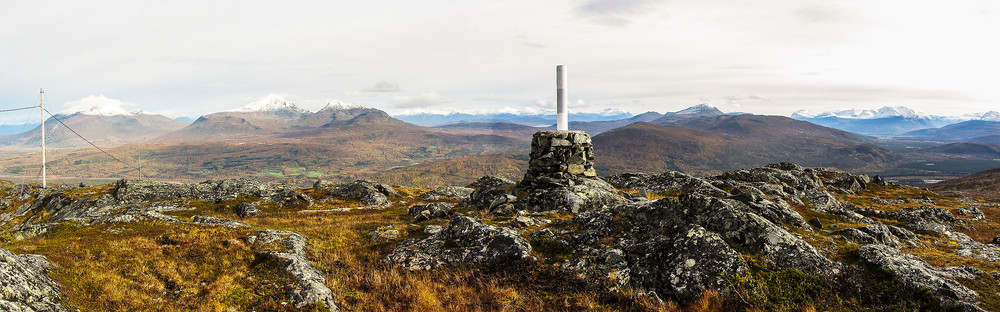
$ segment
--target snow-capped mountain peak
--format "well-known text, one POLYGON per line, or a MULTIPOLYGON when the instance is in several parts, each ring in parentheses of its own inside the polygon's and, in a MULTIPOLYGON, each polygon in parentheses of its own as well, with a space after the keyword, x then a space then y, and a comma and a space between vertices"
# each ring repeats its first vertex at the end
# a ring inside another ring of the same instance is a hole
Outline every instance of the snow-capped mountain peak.
POLYGON ((804 109, 800 109, 800 110, 793 112, 791 116, 793 118, 816 118, 818 115, 809 111, 804 109))
POLYGON ((290 110, 303 113, 307 111, 298 107, 284 96, 279 94, 272 93, 233 111, 238 112, 271 112, 285 110, 290 110))
POLYGON ((913 110, 906 107, 900 106, 894 107, 883 107, 875 111, 874 118, 898 117, 911 118, 918 118, 922 115, 913 110))
POLYGON ((134 106, 134 104, 128 103, 115 99, 110 99, 102 95, 88 96, 76 101, 71 101, 64 104, 67 108, 58 114, 69 115, 77 113, 88 115, 94 115, 107 116, 122 115, 126 116, 142 114, 142 110, 130 111, 125 108, 128 106, 134 106))
POLYGON ((878 109, 854 109, 826 112, 818 114, 805 115, 809 113, 803 110, 797 111, 793 116, 799 116, 807 118, 831 118, 854 119, 874 119, 895 117, 912 118, 920 118, 925 116, 910 109, 902 106, 890 107, 886 106, 878 109))
POLYGON ((619 108, 613 107, 609 108, 606 108, 596 113, 597 114, 603 116, 613 116, 629 114, 629 113, 619 108))
POLYGON ((354 109, 365 108, 363 105, 352 103, 343 102, 339 100, 328 100, 326 106, 319 111, 330 109, 335 110, 341 110, 354 109))
POLYGON ((717 112, 720 114, 722 113, 715 107, 711 105, 707 104, 700 104, 694 106, 688 107, 673 114, 678 115, 693 115, 700 114, 713 113, 717 112))

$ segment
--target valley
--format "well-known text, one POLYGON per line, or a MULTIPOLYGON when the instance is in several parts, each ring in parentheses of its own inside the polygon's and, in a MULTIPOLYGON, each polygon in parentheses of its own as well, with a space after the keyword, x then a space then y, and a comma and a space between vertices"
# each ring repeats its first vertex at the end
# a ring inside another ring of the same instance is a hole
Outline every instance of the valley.
MULTIPOLYGON (((531 133, 550 128, 526 125, 544 123, 544 114, 515 119, 511 114, 488 117, 450 115, 446 118, 423 115, 404 119, 427 122, 455 122, 430 128, 405 122, 379 110, 336 101, 314 113, 299 108, 281 96, 270 95, 239 109, 206 115, 189 124, 143 113, 105 116, 79 113, 58 116, 70 127, 109 153, 98 151, 57 122, 47 122, 49 137, 48 175, 60 183, 102 183, 122 178, 139 178, 141 161, 143 179, 191 183, 211 179, 242 177, 306 186, 317 178, 346 182, 361 178, 375 178, 397 184, 429 187, 469 183, 483 174, 515 178, 528 162, 516 153, 526 151, 531 133)), ((902 184, 921 185, 926 181, 946 180, 1000 166, 1000 146, 982 139, 1000 132, 1000 122, 979 120, 952 123, 941 128, 874 137, 826 127, 788 117, 745 114, 726 114, 711 106, 699 105, 675 112, 628 115, 582 115, 570 125, 594 135, 601 175, 629 172, 657 173, 671 169, 702 176, 745 167, 783 161, 877 174, 902 184)), ((35 182, 39 176, 38 129, 2 137, 1 176, 35 182)), ((858 120, 862 127, 873 119, 842 119, 842 123, 858 120)))

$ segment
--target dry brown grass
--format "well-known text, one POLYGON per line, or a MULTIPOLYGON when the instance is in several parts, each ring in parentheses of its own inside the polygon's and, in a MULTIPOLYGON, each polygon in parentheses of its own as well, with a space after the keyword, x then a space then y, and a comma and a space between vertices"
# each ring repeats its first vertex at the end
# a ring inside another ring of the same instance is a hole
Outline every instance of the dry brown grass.
MULTIPOLYGON (((272 204, 261 204, 262 215, 241 220, 230 209, 246 198, 210 203, 193 200, 180 200, 173 203, 197 209, 170 213, 183 220, 197 214, 240 220, 256 228, 284 229, 300 233, 310 239, 307 249, 309 259, 326 274, 328 287, 334 292, 337 305, 344 311, 619 311, 677 311, 676 304, 662 304, 639 292, 625 291, 615 292, 544 265, 528 261, 507 267, 453 267, 427 272, 409 272, 381 260, 400 240, 378 243, 366 237, 371 230, 389 224, 408 224, 407 208, 412 204, 425 202, 411 196, 387 209, 321 213, 298 213, 304 209, 327 209, 358 206, 357 202, 338 200, 319 202, 313 206, 282 207, 272 204)), ((291 277, 275 264, 256 261, 255 248, 241 239, 252 234, 253 229, 216 227, 154 222, 130 224, 90 225, 64 224, 45 234, 24 240, 9 241, 3 246, 17 253, 43 254, 56 266, 51 274, 67 295, 69 305, 84 311, 300 311, 285 303, 284 288, 292 282, 291 277)), ((107 191, 106 187, 77 189, 71 196, 88 199, 107 191)), ((406 196, 418 194, 426 189, 400 189, 406 196)), ((427 236, 414 226, 410 237, 427 236)))

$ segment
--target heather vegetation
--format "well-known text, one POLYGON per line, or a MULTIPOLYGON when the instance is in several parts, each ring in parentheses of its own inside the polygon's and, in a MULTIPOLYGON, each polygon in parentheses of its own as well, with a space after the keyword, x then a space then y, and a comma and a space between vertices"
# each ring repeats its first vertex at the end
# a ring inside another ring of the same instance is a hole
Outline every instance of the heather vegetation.
MULTIPOLYGON (((86 187, 58 186, 46 190, 4 181, 2 193, 3 247, 15 254, 41 254, 52 264, 47 272, 62 294, 55 300, 65 308, 93 311, 327 311, 333 306, 345 311, 449 310, 676 311, 764 310, 769 311, 833 310, 879 310, 1000 309, 997 276, 1000 248, 990 242, 1000 234, 1000 205, 972 197, 940 195, 927 190, 869 180, 837 171, 802 169, 784 165, 731 172, 706 180, 680 174, 607 176, 630 205, 600 207, 581 202, 580 211, 532 209, 558 188, 513 187, 509 180, 494 178, 476 181, 470 190, 392 187, 370 182, 343 184, 318 182, 310 189, 238 179, 183 185, 136 181, 86 187), (673 263, 672 249, 655 247, 675 239, 684 247, 714 242, 732 246, 734 270, 709 274, 697 265, 710 259, 693 254, 680 254, 681 289, 657 276, 674 272, 646 258, 673 263), (449 256, 448 250, 465 250, 464 236, 506 232, 525 242, 528 257, 473 258, 449 256), (303 236, 302 255, 331 297, 326 301, 297 302, 292 293, 309 289, 288 263, 293 251, 280 240, 267 241, 267 231, 288 231, 303 236), (760 225, 789 233, 783 238, 803 242, 785 246, 794 258, 768 252, 738 233, 751 233, 760 225), (919 265, 950 288, 916 282, 883 265, 905 260, 908 265, 919 265), (674 215, 682 206, 719 217, 721 213, 753 214, 757 224, 736 225, 739 219, 701 220, 698 215, 674 215), (801 187, 788 177, 812 172, 824 186, 790 194, 779 186, 801 187), (442 212, 416 219, 414 207, 432 203, 444 204, 442 212), (879 259, 870 252, 879 244, 895 245, 903 253, 879 259), (674 237, 671 222, 696 225, 688 238, 674 237), (476 220, 466 233, 454 228, 458 215, 476 220), (411 257, 423 255, 441 263, 422 270, 411 257), (517 201, 495 204, 505 190, 523 193, 517 201), (442 232, 447 232, 443 254, 429 248, 442 232), (948 291, 973 292, 974 297, 952 297, 948 291), (888 225, 896 234, 869 232, 888 225), (816 259, 816 264, 799 264, 803 257, 816 259), (660 219, 645 219, 657 210, 660 219), (686 241, 704 234, 707 240, 686 241), (733 198, 714 203, 713 198, 733 198)), ((578 194, 598 194, 592 183, 578 194)))

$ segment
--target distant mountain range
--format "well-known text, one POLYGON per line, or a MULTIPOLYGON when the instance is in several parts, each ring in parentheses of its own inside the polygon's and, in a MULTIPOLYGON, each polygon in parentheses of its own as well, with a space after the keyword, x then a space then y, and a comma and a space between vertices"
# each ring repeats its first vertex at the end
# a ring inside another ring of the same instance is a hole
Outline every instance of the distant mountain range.
POLYGON ((708 117, 693 118, 675 122, 671 125, 660 125, 641 122, 605 132, 594 137, 595 153, 601 160, 596 165, 601 174, 612 174, 637 171, 655 173, 667 170, 675 170, 698 174, 711 174, 743 167, 785 161, 803 163, 813 166, 832 166, 845 169, 860 170, 876 170, 890 165, 899 156, 883 148, 873 145, 870 138, 781 116, 741 115, 721 115, 708 117))
MULTIPOLYGON (((50 147, 57 147, 61 148, 90 146, 87 142, 80 138, 69 129, 70 128, 96 145, 104 147, 108 147, 149 140, 154 138, 183 128, 186 124, 161 115, 149 114, 139 112, 135 113, 108 115, 90 114, 86 112, 78 112, 68 115, 58 114, 46 120, 46 144, 50 147), (55 118, 61 120, 66 126, 58 122, 55 118)), ((41 135, 40 126, 36 124, 33 129, 22 133, 0 136, 0 146, 15 146, 36 147, 40 146, 41 135)))
POLYGON ((901 138, 940 141, 963 142, 976 142, 991 143, 1000 133, 1000 121, 973 120, 948 125, 943 127, 919 130, 907 132, 899 136, 901 138))
POLYGON ((860 110, 856 109, 827 112, 816 114, 803 110, 798 111, 792 114, 792 118, 846 131, 871 135, 896 135, 922 129, 936 128, 964 121, 971 120, 1000 121, 1000 113, 992 111, 981 114, 972 114, 955 117, 949 117, 920 114, 906 107, 899 106, 897 107, 883 107, 879 109, 860 110))
MULTIPOLYGON (((554 126, 556 122, 556 116, 555 112, 546 112, 542 113, 527 113, 523 114, 509 113, 497 113, 475 114, 460 113, 440 114, 425 113, 406 115, 397 115, 395 118, 414 124, 422 126, 438 126, 459 123, 509 123, 540 127, 554 126)), ((605 121, 625 119, 633 117, 632 114, 620 111, 613 110, 599 113, 573 113, 569 114, 569 119, 573 121, 585 122, 592 121, 605 121)))

